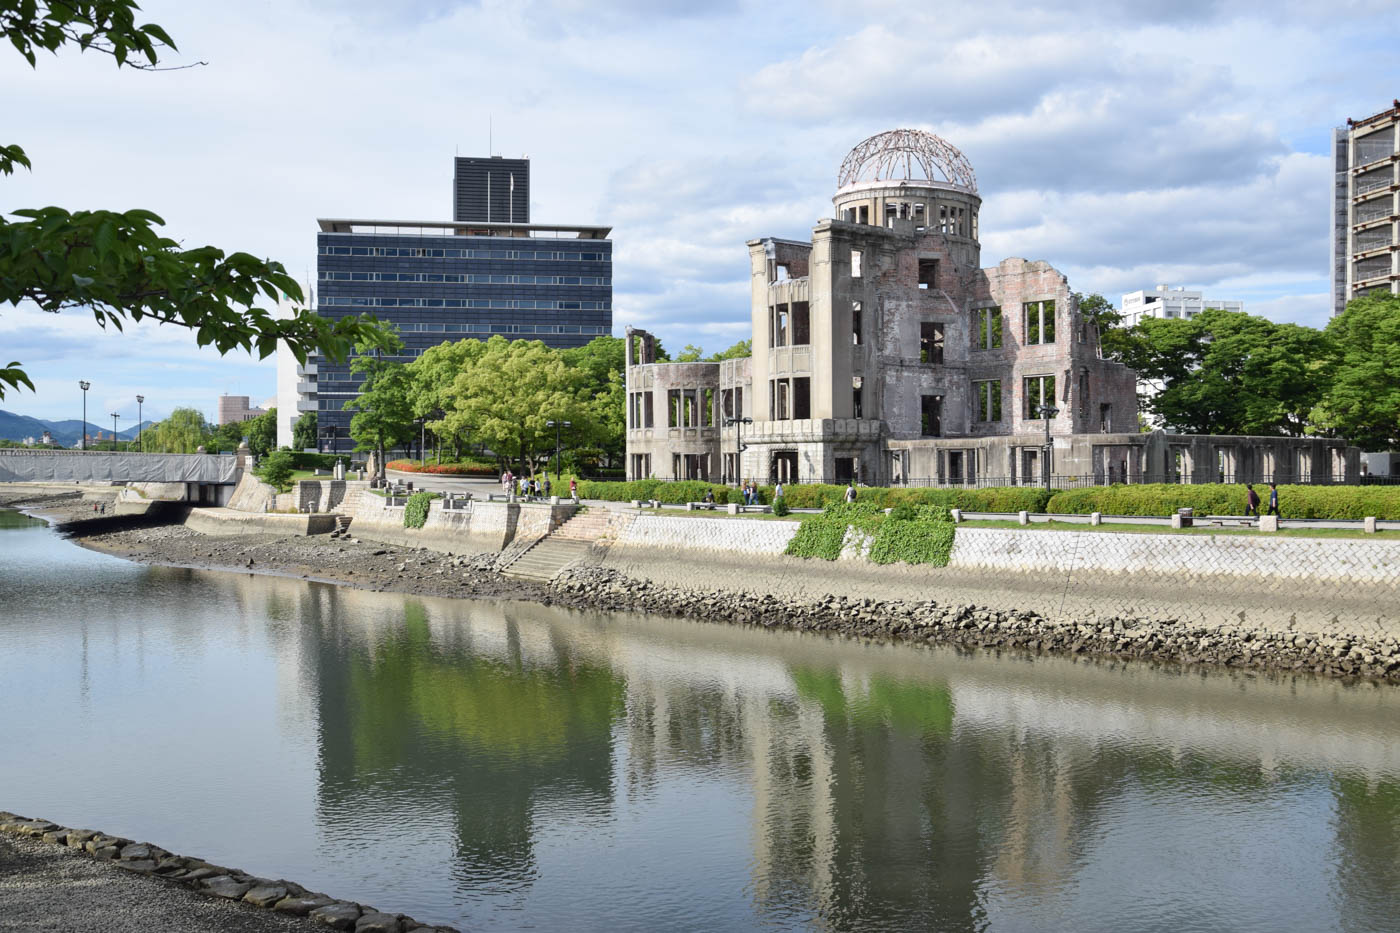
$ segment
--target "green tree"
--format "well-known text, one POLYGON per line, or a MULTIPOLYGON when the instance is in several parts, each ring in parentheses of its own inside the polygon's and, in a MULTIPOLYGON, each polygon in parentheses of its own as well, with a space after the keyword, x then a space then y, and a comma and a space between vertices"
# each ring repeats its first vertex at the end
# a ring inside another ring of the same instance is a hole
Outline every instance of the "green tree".
MULTIPOLYGON (((573 434, 573 448, 583 455, 582 447, 594 447, 591 460, 600 455, 610 463, 616 463, 624 456, 626 395, 625 382, 625 339, 606 336, 596 338, 583 347, 563 350, 562 357, 566 364, 581 373, 583 380, 580 391, 582 400, 590 407, 592 429, 587 436, 573 434)), ((575 466, 588 467, 585 463, 577 462, 575 466)))
POLYGON ((206 446, 211 450, 220 452, 237 450, 246 434, 247 422, 239 421, 233 421, 216 427, 210 426, 211 434, 206 446))
POLYGON ((1333 367, 1330 341, 1321 331, 1293 324, 1280 324, 1241 312, 1208 309, 1191 320, 1146 318, 1130 329, 1112 329, 1104 337, 1105 352, 1125 363, 1159 391, 1143 402, 1165 425, 1188 433, 1302 436, 1309 427, 1309 417, 1331 382, 1333 367))
POLYGON ((291 451, 279 450, 260 457, 256 473, 260 479, 282 491, 286 491, 290 486, 291 477, 296 466, 291 451))
POLYGON ((212 432, 202 413, 195 408, 176 408, 168 418, 147 429, 143 434, 146 451, 169 453, 195 453, 202 444, 207 450, 212 444, 212 432))
POLYGON ((394 335, 387 344, 361 345, 356 350, 360 353, 351 362, 351 372, 363 377, 359 394, 343 405, 344 409, 356 411, 351 420, 350 435, 357 443, 357 450, 375 451, 378 456, 379 479, 383 477, 387 450, 410 441, 413 435, 413 412, 410 398, 412 379, 405 364, 395 359, 381 357, 375 348, 393 355, 402 351, 402 342, 394 335))
POLYGON ((316 411, 310 411, 301 415, 293 424, 293 449, 299 451, 310 449, 316 449, 318 445, 318 416, 316 411))
POLYGON ((1087 295, 1080 293, 1074 293, 1081 316, 1089 320, 1096 328, 1099 334, 1103 334, 1111 328, 1119 327, 1123 319, 1123 315, 1115 309, 1110 301, 1100 294, 1094 293, 1087 295))
POLYGON ((244 430, 252 453, 259 458, 265 457, 276 448, 276 426, 277 410, 275 407, 244 422, 244 430))
POLYGON ((752 355, 752 343, 751 339, 743 339, 725 350, 716 353, 707 358, 711 361, 720 361, 748 357, 752 355))
MULTIPOLYGON (((300 288, 279 263, 207 246, 185 249, 176 241, 156 232, 165 221, 147 210, 70 212, 58 207, 8 211, 17 221, 0 214, 0 303, 30 301, 51 314, 74 307, 90 310, 100 325, 121 330, 127 321, 152 320, 189 329, 200 346, 212 345, 224 354, 236 348, 268 357, 282 341, 300 361, 318 348, 332 359, 342 359, 356 341, 379 341, 382 332, 373 319, 350 316, 331 322, 302 307, 281 320, 257 304, 285 295, 298 305, 304 300, 300 288)), ((135 0, 0 0, 0 35, 36 68, 38 53, 69 46, 110 55, 117 67, 155 69, 162 49, 175 50, 175 44, 162 28, 153 24, 137 25, 135 0)), ((0 399, 8 388, 35 387, 18 360, 0 367, 0 399)), ((20 145, 0 144, 0 175, 32 166, 20 145)))
POLYGON ((702 348, 695 345, 687 344, 679 354, 675 358, 674 362, 696 362, 702 360, 704 352, 702 348))
POLYGON ((1368 450, 1400 449, 1400 296, 1378 294, 1360 297, 1349 302, 1344 311, 1328 323, 1326 332, 1334 347, 1335 375, 1319 407, 1318 420, 1326 429, 1368 450))
POLYGON ((477 438, 509 462, 519 463, 522 473, 530 472, 541 458, 553 452, 556 432, 545 423, 551 420, 572 421, 571 437, 589 437, 597 430, 591 405, 585 400, 586 388, 582 370, 566 365, 562 354, 538 341, 508 341, 497 335, 486 342, 484 351, 476 363, 457 376, 453 388, 453 410, 444 418, 451 425, 472 425, 477 438))
POLYGON ((471 426, 454 420, 449 422, 447 414, 453 407, 453 386, 457 376, 471 367, 485 351, 485 346, 479 339, 464 340, 431 346, 407 366, 411 378, 410 405, 414 418, 427 418, 426 427, 438 437, 449 439, 459 456, 462 445, 471 435, 471 426))

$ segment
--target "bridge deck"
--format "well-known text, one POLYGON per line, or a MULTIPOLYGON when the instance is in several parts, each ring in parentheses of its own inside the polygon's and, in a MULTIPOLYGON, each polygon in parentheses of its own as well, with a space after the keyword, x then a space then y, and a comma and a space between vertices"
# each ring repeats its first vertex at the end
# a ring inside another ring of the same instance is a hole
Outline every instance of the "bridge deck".
POLYGON ((0 482, 178 482, 212 484, 231 484, 236 481, 237 457, 233 454, 180 454, 9 448, 0 450, 0 482))

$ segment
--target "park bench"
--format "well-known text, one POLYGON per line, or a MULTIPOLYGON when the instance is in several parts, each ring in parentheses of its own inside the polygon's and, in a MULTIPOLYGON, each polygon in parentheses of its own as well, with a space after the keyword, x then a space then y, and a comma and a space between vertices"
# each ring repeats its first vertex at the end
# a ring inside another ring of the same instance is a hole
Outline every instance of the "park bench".
POLYGON ((1248 516, 1209 515, 1204 518, 1211 524, 1221 526, 1252 527, 1257 524, 1257 518, 1248 516))

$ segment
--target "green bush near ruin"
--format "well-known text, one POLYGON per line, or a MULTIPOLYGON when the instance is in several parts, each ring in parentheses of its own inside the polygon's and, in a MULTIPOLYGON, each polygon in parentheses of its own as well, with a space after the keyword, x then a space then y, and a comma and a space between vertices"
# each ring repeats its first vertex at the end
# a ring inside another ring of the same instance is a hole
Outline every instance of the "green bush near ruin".
MULTIPOLYGON (((1159 484, 1119 485, 1060 491, 1050 498, 1045 511, 1058 514, 1084 514, 1099 512, 1105 515, 1164 516, 1189 506, 1198 514, 1243 515, 1247 500, 1247 490, 1243 484, 1159 484)), ((1370 516, 1382 519, 1400 519, 1400 486, 1335 486, 1281 485, 1279 489, 1280 512, 1283 518, 1345 519, 1357 520, 1370 516)), ((1267 484, 1255 483, 1261 501, 1261 512, 1267 509, 1269 490, 1267 484)))
POLYGON ((877 564, 905 563, 947 566, 957 530, 946 508, 937 505, 895 506, 887 516, 877 504, 858 502, 854 504, 837 504, 818 514, 805 517, 785 552, 793 556, 831 560, 839 559, 849 526, 872 537, 867 558, 877 564))
POLYGON ((419 491, 409 496, 405 504, 403 515, 403 527, 416 529, 424 527, 429 512, 430 502, 438 496, 426 491, 419 491))

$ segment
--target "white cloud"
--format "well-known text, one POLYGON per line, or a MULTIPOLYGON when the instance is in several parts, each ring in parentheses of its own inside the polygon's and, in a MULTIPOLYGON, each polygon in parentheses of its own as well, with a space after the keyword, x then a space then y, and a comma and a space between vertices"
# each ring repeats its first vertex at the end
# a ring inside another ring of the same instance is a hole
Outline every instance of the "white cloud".
MULTIPOLYGON (((167 27, 181 46, 172 63, 208 61, 207 67, 153 74, 117 70, 103 57, 65 52, 30 69, 13 54, 0 54, 6 136, 32 155, 36 170, 0 180, 0 210, 35 205, 150 207, 167 218, 169 236, 279 258, 298 278, 313 268, 317 216, 445 218, 450 208, 450 155, 483 153, 491 123, 497 152, 532 156, 532 209, 537 220, 613 224, 616 247, 614 321, 653 328, 668 345, 733 343, 747 328, 749 275, 745 240, 768 235, 803 238, 829 210, 837 166, 851 145, 894 125, 924 127, 943 134, 971 158, 982 186, 984 261, 1019 255, 1055 262, 1078 290, 1110 293, 1164 282, 1201 287, 1236 284, 1255 307, 1304 316, 1326 290, 1330 181, 1327 157, 1331 126, 1385 106, 1400 80, 1396 23, 1381 0, 1264 6, 1232 0, 1127 4, 912 3, 866 0, 587 3, 582 0, 411 0, 410 4, 293 0, 258 11, 212 0, 147 0, 142 15, 167 27)), ((39 415, 70 411, 74 372, 124 393, 145 380, 155 395, 211 409, 219 390, 265 397, 274 384, 272 365, 198 351, 180 331, 105 336, 0 308, 0 353, 30 362, 41 392, 7 397, 4 408, 39 415)))

